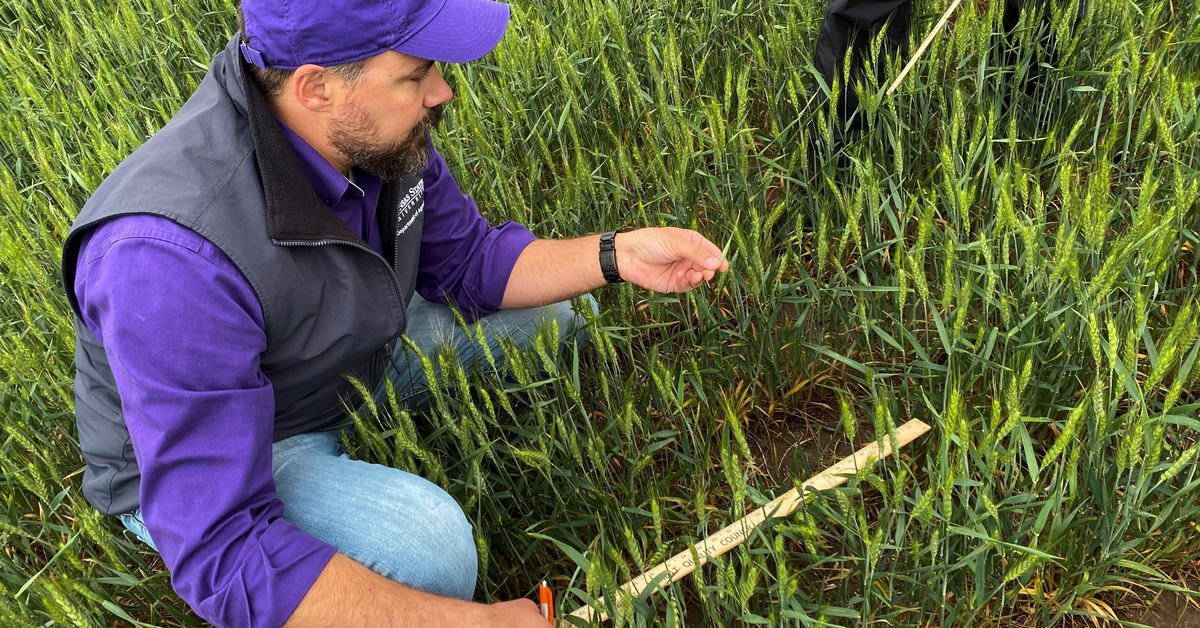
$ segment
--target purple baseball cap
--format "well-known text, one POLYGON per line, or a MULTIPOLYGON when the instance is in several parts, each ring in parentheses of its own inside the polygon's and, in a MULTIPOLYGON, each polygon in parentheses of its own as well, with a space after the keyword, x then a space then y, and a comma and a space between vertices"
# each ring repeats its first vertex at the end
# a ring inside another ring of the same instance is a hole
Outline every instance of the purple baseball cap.
POLYGON ((241 51, 247 61, 260 67, 290 70, 309 63, 327 66, 343 64, 371 57, 388 50, 393 50, 420 58, 444 62, 467 62, 484 56, 499 42, 509 21, 508 4, 484 0, 242 0, 242 7, 248 41, 241 44, 241 51))

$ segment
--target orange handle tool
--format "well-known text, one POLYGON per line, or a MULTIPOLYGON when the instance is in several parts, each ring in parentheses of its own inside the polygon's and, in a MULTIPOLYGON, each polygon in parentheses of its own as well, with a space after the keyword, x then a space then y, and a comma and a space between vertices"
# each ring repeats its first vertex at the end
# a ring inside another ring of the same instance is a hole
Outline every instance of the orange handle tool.
POLYGON ((553 626, 555 623, 554 612, 553 593, 551 589, 544 580, 539 585, 539 603, 541 615, 553 626))

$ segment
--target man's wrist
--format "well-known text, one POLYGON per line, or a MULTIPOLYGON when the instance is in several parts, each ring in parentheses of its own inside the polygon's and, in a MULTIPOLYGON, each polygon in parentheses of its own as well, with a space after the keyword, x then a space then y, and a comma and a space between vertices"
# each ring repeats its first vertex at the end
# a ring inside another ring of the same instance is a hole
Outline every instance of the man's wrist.
POLYGON ((616 247, 616 237, 618 232, 614 230, 601 233, 599 243, 599 260, 602 273, 607 283, 620 283, 624 281, 621 277, 617 262, 616 247))

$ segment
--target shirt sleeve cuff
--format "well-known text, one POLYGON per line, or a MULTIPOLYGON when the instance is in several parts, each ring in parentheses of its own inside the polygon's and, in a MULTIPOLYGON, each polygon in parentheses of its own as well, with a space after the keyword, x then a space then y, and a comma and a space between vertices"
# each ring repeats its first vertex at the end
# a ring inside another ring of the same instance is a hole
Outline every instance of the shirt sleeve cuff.
POLYGON ((204 588, 214 592, 208 597, 198 600, 194 607, 201 616, 218 625, 253 626, 281 626, 289 619, 337 551, 334 547, 306 533, 285 520, 277 519, 264 529, 257 539, 249 541, 238 550, 241 567, 219 587, 210 582, 204 588))
POLYGON ((291 580, 285 588, 277 609, 281 625, 289 619, 330 561, 337 552, 335 547, 297 530, 296 538, 288 541, 302 543, 306 542, 310 545, 302 549, 294 546, 290 548, 280 548, 281 552, 297 553, 299 559, 295 569, 289 574, 291 580))
POLYGON ((467 303, 457 302, 468 323, 500 310, 509 279, 517 261, 521 254, 528 245, 538 238, 522 224, 512 221, 508 221, 493 228, 491 245, 492 249, 487 272, 481 273, 484 280, 467 293, 474 293, 476 298, 467 303))

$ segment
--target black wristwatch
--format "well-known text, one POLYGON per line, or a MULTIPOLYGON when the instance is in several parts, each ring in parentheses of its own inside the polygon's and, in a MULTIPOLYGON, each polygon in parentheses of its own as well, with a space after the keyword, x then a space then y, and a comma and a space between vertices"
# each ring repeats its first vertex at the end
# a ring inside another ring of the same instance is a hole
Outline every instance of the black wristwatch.
POLYGON ((617 265, 617 258, 615 248, 615 239, 617 230, 605 232, 600 235, 599 256, 600 267, 605 278, 608 283, 620 283, 624 281, 620 276, 617 265))

